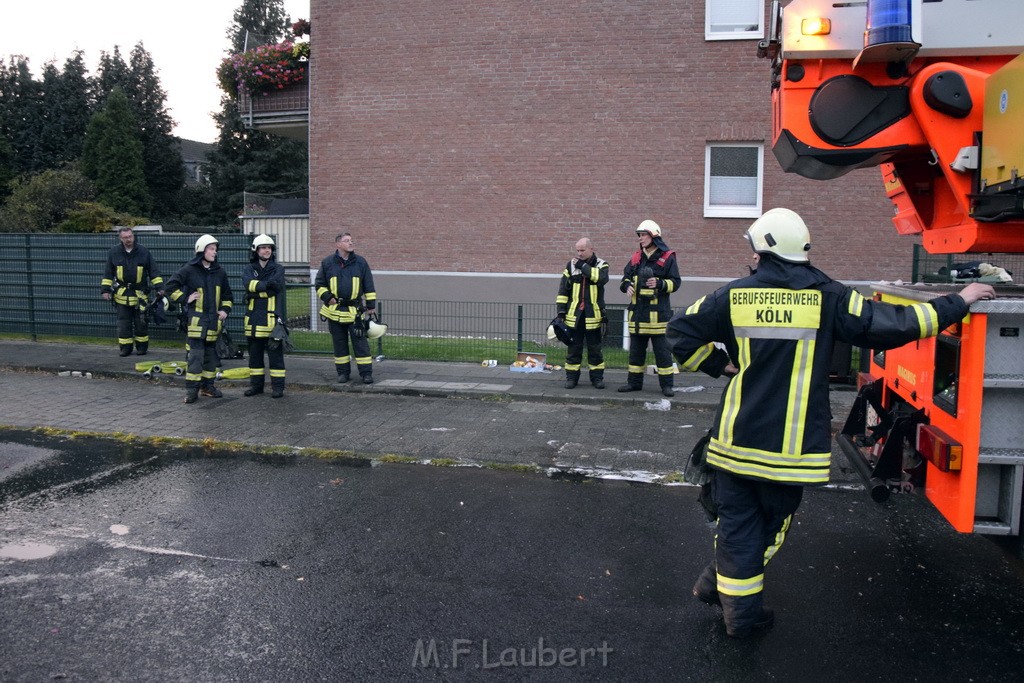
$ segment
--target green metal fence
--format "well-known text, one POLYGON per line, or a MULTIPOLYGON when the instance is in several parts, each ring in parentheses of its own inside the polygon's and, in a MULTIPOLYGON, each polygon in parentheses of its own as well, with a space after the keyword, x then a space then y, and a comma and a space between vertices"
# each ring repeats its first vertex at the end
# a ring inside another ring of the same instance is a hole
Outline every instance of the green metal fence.
MULTIPOLYGON (((115 336, 116 320, 113 305, 101 298, 100 282, 103 276, 108 250, 118 243, 116 235, 16 234, 0 234, 0 251, 4 256, 4 268, 0 270, 0 332, 29 334, 34 338, 38 336, 115 336)), ((163 235, 138 235, 138 242, 150 250, 162 275, 167 279, 194 256, 195 235, 167 234, 163 235)), ((241 268, 249 259, 251 237, 239 235, 219 235, 218 259, 229 275, 237 306, 242 298, 241 268)), ((173 316, 169 316, 168 325, 151 325, 150 339, 183 339, 176 331, 173 316)), ((241 316, 230 316, 227 327, 235 339, 241 338, 241 316)))
MULTIPOLYGON (((100 283, 108 250, 118 243, 115 235, 0 234, 0 248, 5 256, 5 267, 0 273, 0 333, 27 334, 33 338, 51 336, 116 338, 116 321, 113 306, 100 297, 100 283)), ((555 312, 553 291, 551 304, 490 303, 389 300, 383 291, 377 307, 381 320, 389 327, 387 335, 377 341, 370 351, 388 358, 475 362, 492 359, 504 364, 515 361, 517 353, 546 354, 548 363, 564 365, 565 346, 547 340, 546 329, 555 312)), ((295 352, 332 354, 332 346, 326 323, 319 319, 319 302, 310 283, 289 283, 286 310, 295 352)), ((249 259, 251 235, 219 235, 218 260, 228 273, 235 298, 234 312, 228 319, 228 328, 238 346, 245 346, 241 331, 244 295, 240 272, 249 259)), ((165 280, 192 257, 196 234, 139 235, 138 240, 152 252, 165 280)), ((609 332, 606 341, 606 365, 625 368, 626 355, 622 347, 623 309, 611 306, 609 332)), ((150 325, 151 340, 184 341, 172 314, 165 325, 150 325)))

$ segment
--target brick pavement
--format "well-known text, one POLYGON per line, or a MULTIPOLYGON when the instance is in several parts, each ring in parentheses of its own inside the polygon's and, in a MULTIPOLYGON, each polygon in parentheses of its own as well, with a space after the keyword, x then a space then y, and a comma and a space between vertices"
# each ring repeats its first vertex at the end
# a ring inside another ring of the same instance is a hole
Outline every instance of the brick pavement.
MULTIPOLYGON (((288 388, 284 399, 241 396, 247 382, 221 380, 224 399, 202 399, 195 405, 183 405, 183 380, 173 376, 147 380, 134 370, 135 355, 122 360, 113 346, 0 341, 1 424, 19 427, 45 426, 68 430, 235 441, 257 445, 350 450, 373 458, 390 454, 425 459, 448 458, 469 463, 517 464, 614 472, 667 473, 681 469, 686 453, 709 425, 723 382, 692 374, 677 375, 677 388, 704 386, 700 391, 683 391, 664 403, 652 378, 646 391, 619 395, 613 389, 626 373, 609 371, 609 389, 599 391, 587 386, 565 391, 562 373, 527 375, 469 364, 386 361, 375 367, 376 384, 368 387, 351 383, 336 390, 330 358, 288 356, 288 388), (71 371, 93 374, 91 378, 58 375, 71 371), (505 391, 495 391, 492 385, 509 385, 505 391)), ((833 391, 833 410, 843 419, 853 396, 851 391, 833 391)), ((854 482, 841 457, 834 457, 833 482, 854 482)), ((151 358, 175 358, 175 353, 157 351, 151 358)))

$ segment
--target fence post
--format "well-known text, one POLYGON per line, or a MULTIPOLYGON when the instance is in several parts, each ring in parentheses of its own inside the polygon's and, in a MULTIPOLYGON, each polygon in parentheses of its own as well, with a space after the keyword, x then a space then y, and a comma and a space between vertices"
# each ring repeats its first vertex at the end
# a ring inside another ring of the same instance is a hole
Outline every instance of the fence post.
POLYGON ((31 234, 25 233, 26 261, 27 269, 26 278, 28 289, 29 319, 31 341, 37 341, 35 323, 34 298, 34 288, 32 272, 31 234))
POLYGON ((524 330, 523 309, 523 305, 517 305, 517 352, 524 352, 524 330))

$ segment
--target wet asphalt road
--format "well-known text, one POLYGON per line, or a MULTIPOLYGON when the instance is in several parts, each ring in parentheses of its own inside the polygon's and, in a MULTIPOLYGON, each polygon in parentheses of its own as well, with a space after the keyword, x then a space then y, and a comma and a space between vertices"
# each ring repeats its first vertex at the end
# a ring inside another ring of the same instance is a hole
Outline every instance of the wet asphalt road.
POLYGON ((956 534, 920 497, 896 496, 887 510, 870 502, 861 491, 809 490, 789 540, 768 570, 768 599, 777 611, 776 629, 761 639, 739 642, 727 640, 715 609, 693 602, 688 588, 710 554, 711 535, 695 502, 695 489, 609 481, 551 479, 541 475, 481 469, 323 462, 306 457, 166 453, 92 438, 69 441, 9 430, 0 436, 6 467, 0 488, 0 680, 375 680, 560 679, 645 680, 1009 680, 1024 666, 1024 594, 1020 564, 990 539, 956 534))

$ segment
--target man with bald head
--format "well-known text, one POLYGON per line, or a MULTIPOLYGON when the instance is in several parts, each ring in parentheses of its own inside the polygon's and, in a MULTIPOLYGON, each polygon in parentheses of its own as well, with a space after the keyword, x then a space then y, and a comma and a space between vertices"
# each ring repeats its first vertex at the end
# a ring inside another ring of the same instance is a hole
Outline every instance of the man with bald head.
POLYGON ((596 389, 604 389, 604 366, 602 348, 602 333, 605 321, 604 288, 609 278, 608 263, 596 257, 591 240, 585 237, 578 240, 575 246, 576 256, 568 262, 563 271, 556 300, 557 314, 572 332, 572 341, 568 345, 565 367, 566 373, 565 389, 576 388, 580 377, 584 343, 586 345, 590 381, 596 389))

